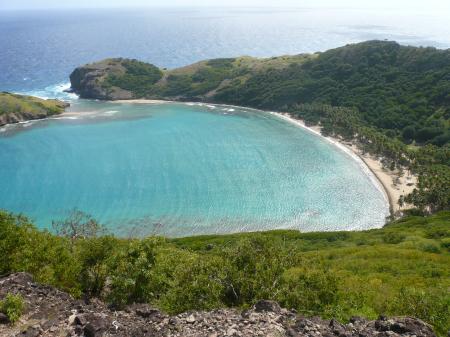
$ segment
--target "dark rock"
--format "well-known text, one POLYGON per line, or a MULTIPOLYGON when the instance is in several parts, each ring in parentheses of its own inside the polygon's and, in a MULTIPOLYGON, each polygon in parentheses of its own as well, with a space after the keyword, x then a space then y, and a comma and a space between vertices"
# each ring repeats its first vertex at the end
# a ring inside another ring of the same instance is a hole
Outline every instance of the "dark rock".
MULTIPOLYGON (((20 325, 26 327, 35 323, 38 316, 40 324, 31 326, 17 336, 35 337, 40 336, 71 336, 98 337, 102 336, 131 337, 161 337, 234 336, 250 337, 263 336, 324 337, 436 337, 431 327, 419 319, 408 317, 381 318, 375 321, 371 321, 358 317, 352 317, 349 324, 342 324, 336 320, 325 320, 319 317, 297 317, 285 309, 281 309, 277 302, 269 301, 260 301, 252 308, 243 312, 233 309, 219 309, 207 312, 189 312, 170 317, 147 305, 138 304, 127 307, 125 311, 113 311, 98 299, 92 299, 89 304, 72 299, 69 295, 50 287, 32 283, 28 276, 14 274, 0 280, 0 299, 8 293, 18 293, 26 298, 28 313, 23 314, 20 325)), ((0 336, 14 336, 17 327, 7 325, 0 325, 0 336)))
POLYGON ((30 283, 33 282, 33 277, 31 274, 24 272, 20 272, 13 274, 8 277, 9 282, 12 282, 17 284, 26 286, 30 283))
POLYGON ((32 326, 34 327, 29 327, 24 331, 23 331, 17 336, 26 337, 37 337, 39 336, 41 332, 39 328, 32 326))
POLYGON ((394 318, 394 322, 391 326, 391 330, 399 334, 406 334, 420 336, 435 336, 431 326, 419 319, 408 317, 401 318, 394 318))
POLYGON ((83 333, 83 328, 80 326, 76 326, 74 330, 74 331, 77 336, 81 336, 83 333))
POLYGON ((90 323, 88 323, 84 328, 84 333, 86 337, 96 337, 100 335, 100 334, 96 333, 98 332, 96 328, 90 323))
POLYGON ((106 77, 111 74, 122 74, 126 72, 122 64, 123 59, 117 58, 119 59, 110 59, 83 66, 77 68, 70 74, 71 90, 83 98, 106 100, 130 99, 135 97, 130 91, 115 87, 105 86, 103 83, 106 77))
POLYGON ((75 325, 79 325, 83 326, 87 324, 87 318, 83 315, 77 315, 75 318, 74 323, 75 325))
POLYGON ((380 315, 378 319, 380 321, 386 321, 387 319, 388 318, 384 315, 380 315))
POLYGON ((0 313, 0 324, 8 324, 9 322, 9 318, 5 315, 6 314, 0 313))
POLYGON ((148 318, 160 314, 160 311, 154 308, 153 308, 147 304, 133 304, 135 305, 128 306, 126 310, 126 311, 131 312, 135 311, 134 312, 139 316, 144 318, 148 318))
POLYGON ((258 302, 257 302, 254 307, 255 312, 273 312, 278 313, 281 311, 281 307, 280 306, 277 302, 268 300, 262 300, 258 302))

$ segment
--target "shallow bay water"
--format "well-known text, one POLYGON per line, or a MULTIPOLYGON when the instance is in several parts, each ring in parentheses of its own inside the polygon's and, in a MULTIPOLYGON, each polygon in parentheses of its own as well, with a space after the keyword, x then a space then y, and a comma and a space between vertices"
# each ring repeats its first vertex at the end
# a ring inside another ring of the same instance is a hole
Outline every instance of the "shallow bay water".
POLYGON ((108 226, 117 235, 142 235, 155 233, 177 236, 284 228, 299 229, 303 231, 322 230, 345 230, 381 227, 388 213, 387 201, 379 188, 351 157, 322 138, 265 112, 222 106, 193 105, 172 103, 154 104, 130 104, 106 103, 79 100, 71 109, 79 113, 52 120, 42 121, 4 128, 0 136, 0 204, 2 208, 29 215, 41 228, 49 228, 52 220, 64 218, 73 207, 87 212, 108 226))
POLYGON ((203 233, 219 233, 259 229, 294 228, 306 231, 373 228, 382 226, 388 213, 387 202, 382 192, 358 161, 323 139, 267 113, 235 108, 177 104, 137 105, 84 101, 62 90, 69 87, 68 76, 76 66, 108 57, 130 57, 153 63, 161 67, 174 68, 209 58, 247 55, 261 57, 322 51, 352 43, 375 39, 395 40, 405 45, 450 48, 449 13, 431 8, 424 10, 409 8, 387 9, 331 8, 173 8, 78 10, 0 11, 0 90, 68 100, 79 115, 0 128, 0 207, 31 216, 41 228, 49 228, 52 219, 64 218, 74 206, 92 214, 119 235, 142 235, 155 232, 176 236, 203 233))

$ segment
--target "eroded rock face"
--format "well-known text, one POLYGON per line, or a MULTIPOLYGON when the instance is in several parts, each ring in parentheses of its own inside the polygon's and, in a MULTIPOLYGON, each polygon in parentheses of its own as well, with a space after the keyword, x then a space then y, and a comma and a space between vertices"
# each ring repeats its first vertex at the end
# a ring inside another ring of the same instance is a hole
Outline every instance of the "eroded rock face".
POLYGON ((260 301, 252 308, 243 312, 235 309, 220 309, 207 312, 188 312, 171 317, 146 304, 138 304, 130 305, 122 311, 114 311, 98 300, 92 299, 88 302, 73 299, 67 294, 51 287, 34 283, 30 274, 19 273, 0 279, 0 300, 8 293, 20 293, 26 302, 26 311, 16 325, 0 324, 0 337, 25 336, 75 336, 96 337, 119 336, 128 337, 132 336, 179 337, 263 336, 272 337, 293 336, 310 337, 314 336, 333 337, 376 337, 436 337, 429 325, 420 320, 408 317, 392 318, 381 317, 375 321, 369 321, 359 317, 353 317, 347 325, 334 320, 324 320, 318 317, 306 318, 297 316, 295 312, 281 308, 278 303, 271 301, 260 301))
POLYGON ((112 74, 120 75, 126 72, 121 63, 123 59, 117 58, 119 59, 110 59, 95 63, 78 67, 70 74, 71 91, 77 94, 82 98, 90 99, 111 100, 125 100, 134 98, 132 92, 116 87, 108 87, 104 85, 106 76, 112 74))

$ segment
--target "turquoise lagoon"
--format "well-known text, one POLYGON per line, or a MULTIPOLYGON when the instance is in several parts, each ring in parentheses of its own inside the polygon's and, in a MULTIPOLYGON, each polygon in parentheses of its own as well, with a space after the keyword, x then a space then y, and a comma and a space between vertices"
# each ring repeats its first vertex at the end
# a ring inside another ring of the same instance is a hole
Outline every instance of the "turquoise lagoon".
POLYGON ((108 226, 110 231, 119 236, 157 234, 179 236, 288 228, 304 231, 327 230, 352 230, 381 227, 389 213, 387 200, 380 187, 361 162, 321 137, 266 112, 234 107, 175 103, 145 104, 117 103, 77 100, 70 109, 75 114, 53 119, 0 128, 0 208, 27 214, 40 228, 51 228, 51 220, 65 218, 74 207, 89 213, 108 226))

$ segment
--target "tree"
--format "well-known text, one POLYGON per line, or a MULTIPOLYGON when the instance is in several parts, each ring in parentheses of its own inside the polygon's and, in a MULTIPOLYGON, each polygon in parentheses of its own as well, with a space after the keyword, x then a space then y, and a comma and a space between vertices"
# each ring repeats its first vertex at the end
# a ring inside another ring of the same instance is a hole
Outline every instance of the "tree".
POLYGON ((59 236, 70 238, 72 240, 80 238, 89 238, 101 236, 106 234, 106 228, 96 220, 89 214, 85 213, 75 208, 70 211, 68 217, 64 219, 60 220, 52 221, 52 227, 56 234, 59 236))

